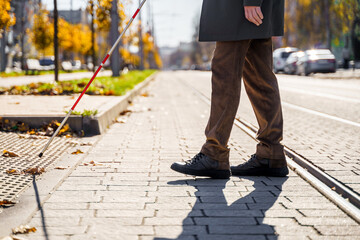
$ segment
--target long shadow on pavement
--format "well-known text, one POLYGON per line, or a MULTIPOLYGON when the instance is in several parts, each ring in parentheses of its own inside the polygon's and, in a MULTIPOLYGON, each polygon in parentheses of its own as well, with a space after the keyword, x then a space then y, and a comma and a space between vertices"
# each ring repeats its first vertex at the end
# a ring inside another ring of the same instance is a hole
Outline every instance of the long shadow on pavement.
MULTIPOLYGON (((224 239, 229 240, 234 239, 238 240, 267 239, 264 235, 271 236, 272 240, 278 239, 273 226, 263 223, 265 212, 270 209, 278 198, 281 190, 270 191, 263 181, 269 179, 262 177, 242 177, 242 179, 253 181, 253 190, 247 195, 243 197, 237 197, 234 193, 229 194, 229 200, 234 202, 229 206, 223 191, 229 180, 215 180, 211 179, 191 180, 181 180, 168 182, 169 185, 185 185, 194 186, 197 191, 195 193, 196 201, 192 209, 184 220, 182 225, 183 229, 181 234, 175 239, 180 240, 190 239, 209 240, 215 240, 224 239)), ((288 178, 276 178, 276 186, 280 189, 283 184, 288 178)), ((153 240, 170 240, 170 238, 158 238, 153 240)), ((241 188, 234 187, 235 192, 241 188)), ((242 182, 238 182, 240 186, 242 182)), ((242 192, 243 196, 246 193, 242 192)))
POLYGON ((49 240, 49 236, 47 232, 46 224, 45 219, 45 214, 41 205, 41 201, 40 198, 39 193, 36 182, 36 178, 37 177, 33 176, 33 185, 38 208, 40 212, 42 225, 44 237, 47 240, 49 240))

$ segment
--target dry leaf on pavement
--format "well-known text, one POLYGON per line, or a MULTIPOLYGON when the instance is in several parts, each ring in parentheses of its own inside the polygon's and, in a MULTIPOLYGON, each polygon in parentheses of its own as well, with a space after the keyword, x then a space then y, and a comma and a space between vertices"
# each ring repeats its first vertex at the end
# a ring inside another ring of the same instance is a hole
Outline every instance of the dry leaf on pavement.
POLYGON ((23 171, 24 174, 39 175, 43 173, 44 171, 45 173, 45 169, 43 168, 36 167, 34 168, 30 168, 23 171))
POLYGON ((55 169, 62 170, 64 170, 68 168, 69 167, 58 166, 56 167, 55 168, 55 169))
POLYGON ((80 143, 80 146, 90 146, 94 145, 90 142, 84 142, 80 143))
POLYGON ((103 165, 94 161, 93 161, 88 162, 94 166, 98 166, 103 165))
POLYGON ((84 166, 92 165, 93 166, 99 166, 103 165, 94 161, 91 161, 87 163, 83 163, 84 166))
POLYGON ((0 201, 0 206, 7 207, 13 206, 13 205, 17 203, 10 201, 6 200, 2 200, 4 201, 0 201))
POLYGON ((3 155, 1 156, 6 157, 18 157, 20 156, 16 154, 16 153, 5 150, 3 150, 3 155))
POLYGON ((37 229, 35 227, 31 227, 27 225, 19 225, 21 226, 12 229, 13 234, 21 234, 33 232, 36 232, 37 229))
POLYGON ((115 121, 115 123, 126 123, 127 121, 127 119, 125 118, 117 118, 115 121))
POLYGON ((83 154, 83 152, 79 149, 75 150, 77 151, 70 153, 74 155, 80 154, 83 154))
POLYGON ((15 169, 10 169, 5 171, 7 172, 5 173, 15 175, 20 175, 21 173, 19 170, 15 169))
POLYGON ((126 113, 131 113, 132 111, 127 109, 127 110, 122 111, 120 114, 122 116, 128 114, 126 113))

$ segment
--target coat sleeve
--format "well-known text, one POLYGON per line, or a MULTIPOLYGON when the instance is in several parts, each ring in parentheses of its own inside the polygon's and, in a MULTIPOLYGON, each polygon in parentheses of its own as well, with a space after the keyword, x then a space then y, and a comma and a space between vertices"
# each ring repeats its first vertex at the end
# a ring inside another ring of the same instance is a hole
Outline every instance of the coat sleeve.
POLYGON ((261 6, 261 5, 263 1, 264 0, 244 0, 244 6, 261 6))

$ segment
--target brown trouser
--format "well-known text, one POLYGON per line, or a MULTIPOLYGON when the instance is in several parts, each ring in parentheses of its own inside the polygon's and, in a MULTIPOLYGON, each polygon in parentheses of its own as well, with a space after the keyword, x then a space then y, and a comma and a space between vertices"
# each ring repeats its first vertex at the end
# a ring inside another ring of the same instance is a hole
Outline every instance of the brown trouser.
POLYGON ((286 166, 285 157, 283 147, 280 143, 283 133, 283 124, 282 111, 277 79, 272 70, 272 41, 270 37, 269 39, 246 40, 227 42, 217 42, 212 63, 212 92, 210 117, 205 132, 207 138, 206 142, 203 146, 201 152, 215 160, 222 162, 226 166, 229 162, 229 150, 227 145, 240 101, 241 79, 243 77, 245 88, 252 105, 254 111, 259 125, 259 130, 257 134, 258 143, 256 153, 257 157, 270 159, 270 167, 281 167, 286 166))

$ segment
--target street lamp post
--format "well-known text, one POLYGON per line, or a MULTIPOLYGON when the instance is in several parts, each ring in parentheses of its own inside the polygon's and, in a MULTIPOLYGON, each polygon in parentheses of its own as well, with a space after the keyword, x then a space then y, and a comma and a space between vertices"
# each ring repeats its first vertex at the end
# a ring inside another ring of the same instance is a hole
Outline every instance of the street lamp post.
POLYGON ((55 58, 54 62, 55 66, 54 73, 55 71, 55 81, 56 81, 60 80, 58 78, 58 17, 57 4, 57 0, 54 0, 54 52, 55 58))

